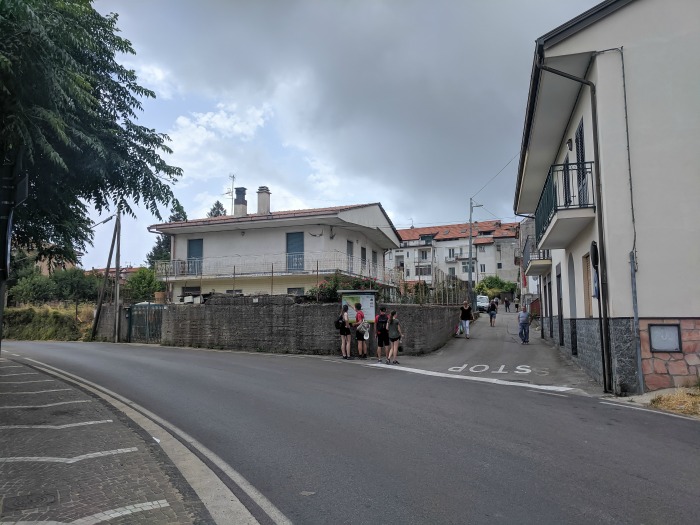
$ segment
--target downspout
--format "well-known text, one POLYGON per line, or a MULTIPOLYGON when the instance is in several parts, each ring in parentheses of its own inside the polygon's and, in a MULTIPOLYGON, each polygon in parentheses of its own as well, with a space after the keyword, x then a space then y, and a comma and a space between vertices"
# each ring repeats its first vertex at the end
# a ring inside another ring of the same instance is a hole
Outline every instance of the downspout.
POLYGON ((536 67, 542 71, 548 72, 588 86, 590 92, 593 135, 595 186, 598 202, 596 208, 599 243, 600 284, 602 324, 601 342, 605 367, 603 371, 604 389, 606 393, 613 391, 612 384, 612 363, 610 345, 607 278, 607 265, 604 235, 603 209, 600 173, 599 143, 596 88, 592 81, 572 75, 568 73, 554 69, 544 65, 544 60, 541 43, 538 47, 538 59, 536 67))

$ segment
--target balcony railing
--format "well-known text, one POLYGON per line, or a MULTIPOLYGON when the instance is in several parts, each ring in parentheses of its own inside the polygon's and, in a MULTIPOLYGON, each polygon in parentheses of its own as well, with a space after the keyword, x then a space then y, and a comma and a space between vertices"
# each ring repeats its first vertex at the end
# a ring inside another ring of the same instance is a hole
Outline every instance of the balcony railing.
POLYGON ((254 256, 230 256, 184 260, 156 261, 156 277, 161 280, 182 280, 190 278, 223 278, 252 276, 310 274, 326 274, 338 271, 351 275, 373 278, 383 284, 394 285, 399 282, 400 269, 387 269, 382 265, 376 265, 364 258, 349 256, 341 252, 306 252, 304 253, 285 253, 254 256))
POLYGON ((551 257, 550 250, 537 250, 537 245, 532 237, 528 235, 523 250, 523 267, 527 275, 538 275, 547 270, 546 265, 541 264, 537 264, 541 261, 551 263, 551 257), (535 263, 532 268, 530 266, 534 261, 535 263))
POLYGON ((582 208, 595 208, 592 180, 592 162, 577 164, 559 164, 551 166, 535 213, 535 225, 536 239, 538 244, 558 211, 563 210, 582 208))
POLYGON ((445 262, 448 263, 452 263, 457 261, 457 259, 458 255, 454 255, 450 256, 449 255, 445 257, 445 262))

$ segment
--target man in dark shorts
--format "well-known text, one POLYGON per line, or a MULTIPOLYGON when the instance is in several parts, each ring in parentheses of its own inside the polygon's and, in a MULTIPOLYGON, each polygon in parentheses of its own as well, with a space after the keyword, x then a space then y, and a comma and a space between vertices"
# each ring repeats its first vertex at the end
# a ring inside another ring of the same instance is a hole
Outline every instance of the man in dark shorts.
POLYGON ((382 355, 382 351, 385 347, 387 358, 389 353, 391 343, 389 339, 388 322, 389 318, 386 312, 386 307, 380 307, 380 313, 375 318, 375 329, 377 341, 377 361, 381 362, 382 355))

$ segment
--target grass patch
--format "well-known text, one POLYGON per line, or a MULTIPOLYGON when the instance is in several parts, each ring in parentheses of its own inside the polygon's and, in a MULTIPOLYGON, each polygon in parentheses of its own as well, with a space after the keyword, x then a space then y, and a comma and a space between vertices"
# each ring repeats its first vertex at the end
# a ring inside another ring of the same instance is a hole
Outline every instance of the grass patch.
POLYGON ((650 406, 680 414, 698 416, 700 416, 700 380, 699 378, 695 386, 687 388, 678 388, 674 393, 658 395, 650 401, 650 406))
POLYGON ((54 307, 50 306, 11 308, 5 310, 3 322, 3 336, 8 339, 23 340, 45 340, 74 341, 83 339, 85 335, 91 328, 93 317, 93 305, 84 305, 78 308, 78 316, 76 320, 75 307, 54 307))

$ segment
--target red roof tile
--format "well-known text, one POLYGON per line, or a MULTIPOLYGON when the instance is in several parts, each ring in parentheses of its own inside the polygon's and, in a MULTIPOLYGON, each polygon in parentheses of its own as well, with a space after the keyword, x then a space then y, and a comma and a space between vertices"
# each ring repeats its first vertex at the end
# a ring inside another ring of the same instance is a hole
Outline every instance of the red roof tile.
MULTIPOLYGON (((461 224, 442 225, 417 228, 413 228, 398 230, 399 235, 402 241, 419 240, 422 235, 434 235, 434 240, 447 240, 469 238, 469 223, 463 223, 461 224)), ((494 238, 517 238, 519 229, 519 223, 502 223, 499 221, 484 221, 480 222, 474 222, 472 234, 474 244, 485 244, 492 243, 494 238), (479 234, 485 232, 494 232, 488 237, 479 237, 479 234), (485 242, 479 239, 489 239, 485 242)))

